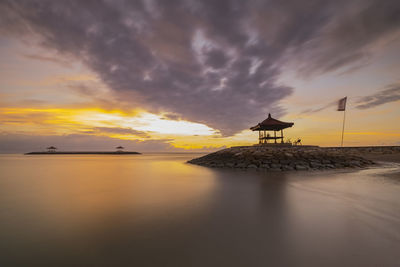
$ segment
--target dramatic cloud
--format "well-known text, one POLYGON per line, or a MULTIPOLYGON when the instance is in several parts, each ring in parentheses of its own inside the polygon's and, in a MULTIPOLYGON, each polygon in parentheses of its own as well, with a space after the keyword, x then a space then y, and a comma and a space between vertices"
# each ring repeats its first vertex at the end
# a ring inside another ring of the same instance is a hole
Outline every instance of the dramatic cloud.
POLYGON ((227 1, 223 0, 197 1, 188 0, 176 1, 31 1, 3 1, 0 5, 0 33, 22 36, 25 32, 40 38, 40 44, 66 56, 81 60, 112 90, 121 104, 144 108, 152 112, 169 112, 187 120, 200 122, 219 130, 225 135, 233 134, 264 118, 270 111, 277 117, 285 112, 278 102, 292 93, 293 88, 277 83, 283 65, 293 63, 300 72, 308 75, 356 66, 367 59, 377 43, 398 32, 400 23, 400 4, 397 0, 345 1, 227 1))
POLYGON ((358 101, 357 102, 356 108, 363 109, 373 108, 374 107, 388 103, 398 101, 400 100, 400 84, 394 84, 386 87, 386 89, 378 92, 372 95, 367 96, 363 97, 358 101))
MULTIPOLYGON (((316 34, 307 40, 298 47, 298 54, 295 61, 299 66, 300 71, 305 74, 322 73, 343 68, 350 70, 366 64, 371 54, 380 44, 385 38, 389 39, 394 35, 399 37, 400 19, 400 3, 394 0, 384 1, 374 0, 364 1, 330 1, 330 4, 325 1, 317 1, 326 7, 314 9, 317 13, 321 15, 321 23, 318 27, 316 34)), ((310 21, 309 17, 304 20, 310 21)))

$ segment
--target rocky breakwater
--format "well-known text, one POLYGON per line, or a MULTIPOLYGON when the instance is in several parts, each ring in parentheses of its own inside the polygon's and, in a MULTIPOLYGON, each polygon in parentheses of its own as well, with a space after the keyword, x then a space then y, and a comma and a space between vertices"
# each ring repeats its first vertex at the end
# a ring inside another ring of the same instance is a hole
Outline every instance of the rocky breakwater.
POLYGON ((320 170, 329 169, 352 168, 361 168, 375 163, 374 162, 357 155, 352 154, 340 149, 313 147, 277 147, 255 146, 247 147, 234 147, 214 152, 199 158, 191 159, 188 163, 209 167, 224 168, 255 169, 262 169, 270 171, 320 170))

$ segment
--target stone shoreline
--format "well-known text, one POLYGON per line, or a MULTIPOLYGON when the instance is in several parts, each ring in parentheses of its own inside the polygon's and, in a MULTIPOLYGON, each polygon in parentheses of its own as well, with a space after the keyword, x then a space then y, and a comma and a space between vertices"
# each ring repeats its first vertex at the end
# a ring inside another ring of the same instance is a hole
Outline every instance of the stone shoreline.
POLYGON ((244 147, 234 147, 225 149, 188 161, 188 163, 209 167, 224 168, 253 169, 262 169, 270 171, 292 171, 338 169, 347 168, 363 168, 377 163, 364 157, 368 154, 385 154, 400 153, 400 146, 382 147, 328 147, 324 148, 312 146, 279 147, 257 146, 248 146, 244 147))

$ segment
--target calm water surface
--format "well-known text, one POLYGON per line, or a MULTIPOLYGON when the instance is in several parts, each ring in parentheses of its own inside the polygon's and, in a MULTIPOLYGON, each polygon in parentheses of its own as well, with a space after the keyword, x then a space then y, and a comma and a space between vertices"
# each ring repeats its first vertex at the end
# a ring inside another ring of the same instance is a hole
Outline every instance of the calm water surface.
POLYGON ((0 266, 24 265, 29 266, 220 266, 400 266, 400 184, 399 167, 394 165, 385 168, 336 173, 327 172, 297 173, 268 173, 257 171, 220 170, 185 164, 186 160, 199 156, 194 154, 146 154, 142 155, 67 155, 41 156, 0 155, 0 266))

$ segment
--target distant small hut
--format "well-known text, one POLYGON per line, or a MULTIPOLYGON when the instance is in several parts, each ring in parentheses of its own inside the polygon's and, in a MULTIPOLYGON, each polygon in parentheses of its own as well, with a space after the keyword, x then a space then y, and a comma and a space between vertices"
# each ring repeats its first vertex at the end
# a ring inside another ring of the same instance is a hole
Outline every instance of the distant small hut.
POLYGON ((117 146, 119 147, 116 147, 118 153, 119 152, 123 152, 124 147, 120 146, 117 146))
POLYGON ((46 148, 48 152, 54 152, 58 149, 56 147, 52 146, 46 148))
POLYGON ((263 121, 255 126, 250 128, 253 131, 258 131, 259 133, 259 144, 268 144, 270 140, 275 144, 278 144, 277 140, 281 140, 281 144, 285 143, 284 142, 283 129, 291 127, 295 124, 291 122, 283 122, 278 120, 271 117, 271 114, 268 114, 268 118, 263 121), (268 133, 269 131, 273 131, 273 136, 268 133), (280 132, 280 136, 277 136, 276 132, 280 132))

